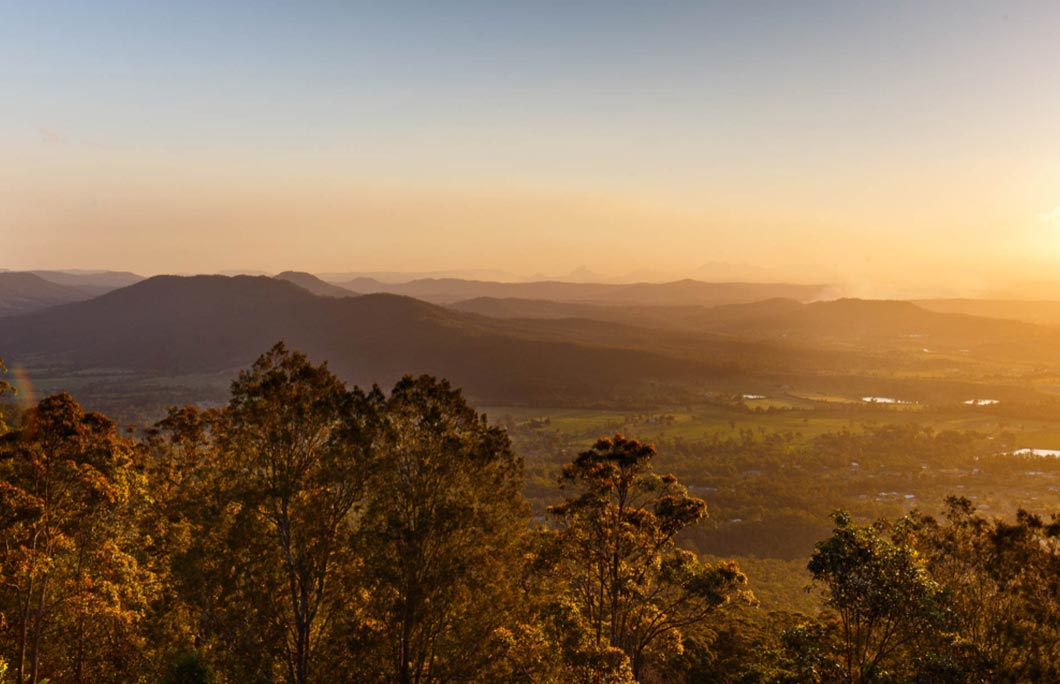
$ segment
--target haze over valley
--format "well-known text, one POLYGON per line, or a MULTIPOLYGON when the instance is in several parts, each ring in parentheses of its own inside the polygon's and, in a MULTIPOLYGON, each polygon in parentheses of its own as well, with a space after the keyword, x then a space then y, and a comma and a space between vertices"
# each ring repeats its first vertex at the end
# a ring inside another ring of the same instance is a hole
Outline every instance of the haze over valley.
POLYGON ((695 400, 740 390, 786 394, 796 385, 810 394, 845 385, 848 397, 901 393, 916 401, 955 402, 970 393, 1050 403, 1049 377, 1057 371, 1051 357, 1060 336, 1052 302, 828 300, 832 286, 767 283, 712 283, 688 280, 669 283, 594 284, 553 281, 514 283, 446 278, 387 283, 364 277, 330 283, 309 273, 287 271, 271 276, 159 276, 142 279, 127 273, 0 272, 0 298, 4 316, 0 339, 8 365, 24 369, 25 379, 47 389, 76 389, 89 404, 96 398, 122 404, 114 385, 164 383, 154 390, 156 411, 178 400, 209 404, 259 351, 280 339, 328 363, 347 381, 362 385, 389 384, 405 373, 425 372, 453 379, 478 403, 533 406, 590 405, 626 408, 695 400), (985 315, 951 311, 979 307, 985 315))

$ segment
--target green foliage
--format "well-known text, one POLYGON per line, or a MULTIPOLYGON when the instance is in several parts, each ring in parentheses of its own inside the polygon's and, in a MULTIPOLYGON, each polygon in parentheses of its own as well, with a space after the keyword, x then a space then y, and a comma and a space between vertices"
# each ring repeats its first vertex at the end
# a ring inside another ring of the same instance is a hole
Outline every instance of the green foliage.
POLYGON ((358 622, 350 628, 376 642, 379 659, 351 659, 350 668, 366 680, 405 682, 467 681, 484 668, 491 654, 480 646, 507 622, 519 565, 519 544, 527 526, 528 509, 520 496, 522 467, 503 430, 488 425, 448 383, 426 376, 402 378, 380 408, 380 425, 373 444, 375 458, 368 481, 356 543, 361 552, 361 569, 357 577, 368 597, 358 622))
POLYGON ((846 680, 860 684, 892 680, 909 676, 903 670, 912 649, 923 644, 946 627, 942 588, 932 579, 914 548, 886 538, 878 528, 855 525, 848 514, 841 512, 834 515, 835 528, 831 537, 819 543, 808 566, 815 580, 824 584, 828 595, 827 605, 838 613, 839 621, 839 658, 846 680))
POLYGON ((155 591, 154 576, 142 561, 137 523, 146 494, 144 479, 131 444, 117 435, 113 423, 99 414, 85 412, 68 394, 49 396, 25 414, 22 427, 0 438, 0 601, 7 628, 2 633, 2 643, 17 682, 30 684, 77 679, 105 682, 125 681, 144 669, 140 625, 155 591), (106 642, 106 653, 96 646, 106 642))
POLYGON ((282 600, 274 612, 289 681, 303 684, 311 680, 312 655, 323 624, 331 620, 341 594, 333 589, 331 574, 352 533, 350 512, 362 497, 368 464, 371 421, 366 405, 373 400, 357 391, 351 392, 323 366, 312 366, 303 355, 289 352, 279 343, 233 383, 231 400, 224 415, 226 429, 218 443, 231 469, 230 480, 237 484, 233 495, 243 504, 248 526, 265 531, 263 536, 245 539, 255 553, 275 560, 255 579, 267 587, 274 582, 282 600), (264 574, 274 567, 278 574, 264 574))
POLYGON ((660 475, 652 469, 655 447, 617 435, 610 439, 602 439, 563 468, 561 481, 573 494, 548 510, 559 521, 558 542, 563 550, 556 570, 568 581, 567 592, 596 645, 620 649, 628 658, 635 678, 653 667, 663 667, 669 659, 681 653, 684 630, 702 627, 708 616, 734 598, 751 599, 743 589, 747 579, 734 564, 703 565, 692 553, 676 548, 675 535, 706 517, 706 502, 689 495, 673 475, 660 475))
POLYGON ((1060 627, 1060 519, 1045 520, 1021 510, 1014 521, 983 518, 967 498, 949 497, 943 521, 915 512, 889 525, 882 522, 870 527, 858 526, 845 514, 837 514, 834 535, 818 544, 809 568, 827 590, 829 604, 836 618, 805 626, 787 634, 786 662, 821 673, 839 673, 814 681, 861 682, 928 682, 968 684, 1056 681, 1060 627), (820 633, 814 639, 792 639, 808 629, 820 633))
POLYGON ((162 680, 162 684, 216 684, 217 678, 212 666, 196 651, 189 651, 178 654, 170 666, 162 680))
MULTIPOLYGON (((736 428, 690 441, 671 439, 659 455, 652 445, 619 435, 584 444, 555 428, 581 420, 585 431, 603 426, 580 415, 493 426, 445 381, 426 376, 402 378, 389 394, 347 387, 327 368, 277 344, 233 383, 228 404, 218 409, 175 408, 138 442, 118 435, 113 423, 61 394, 46 397, 0 438, 0 676, 25 684, 93 681, 179 684, 330 683, 693 684, 969 684, 1060 681, 1060 520, 1022 511, 1008 519, 983 517, 968 498, 950 498, 939 520, 890 501, 888 491, 935 492, 942 486, 933 471, 996 484, 1012 477, 1012 458, 997 456, 998 442, 976 433, 932 430, 915 424, 839 428, 806 435, 736 428), (807 568, 821 592, 793 597, 809 579, 796 560, 750 557, 745 566, 761 576, 771 607, 797 604, 819 616, 737 608, 754 602, 740 567, 716 554, 735 547, 747 552, 790 545, 792 557, 822 535, 807 568), (529 489, 544 503, 562 495, 533 526, 524 498, 523 463, 508 435, 535 456, 529 489), (830 534, 823 509, 837 489, 858 506, 836 516, 830 534), (706 503, 692 493, 709 495, 720 520, 707 521, 706 503), (682 471, 686 487, 662 468, 682 471), (894 522, 857 523, 883 515, 894 522)), ((692 423, 690 410, 638 418, 671 429, 692 423)), ((1060 468, 1035 461, 1042 478, 1060 468)), ((623 425, 621 416, 608 415, 606 427, 623 425)))
POLYGON ((959 497, 949 497, 942 521, 918 513, 901 522, 908 541, 919 549, 931 573, 945 588, 956 631, 960 636, 962 647, 956 657, 973 662, 993 682, 1053 681, 1060 678, 1060 520, 1055 515, 1049 522, 1022 510, 1013 521, 986 518, 977 514, 970 500, 959 497))
POLYGON ((205 413, 189 407, 173 411, 147 439, 154 457, 152 475, 162 514, 151 522, 172 588, 157 626, 169 638, 208 657, 228 681, 342 682, 343 672, 365 681, 465 681, 485 668, 490 654, 480 647, 507 621, 521 562, 519 551, 529 512, 520 495, 522 467, 502 430, 488 425, 447 383, 426 376, 401 380, 390 395, 347 388, 327 370, 278 344, 233 384, 231 402, 222 409, 205 413))

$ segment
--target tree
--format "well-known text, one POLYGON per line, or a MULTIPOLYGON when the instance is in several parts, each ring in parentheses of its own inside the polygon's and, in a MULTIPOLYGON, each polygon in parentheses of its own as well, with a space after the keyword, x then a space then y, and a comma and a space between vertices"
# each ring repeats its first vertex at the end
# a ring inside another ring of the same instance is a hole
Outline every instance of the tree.
POLYGON ((174 410, 150 437, 150 450, 157 456, 152 471, 162 515, 152 523, 177 590, 167 599, 171 615, 180 614, 165 630, 178 636, 177 645, 214 664, 231 680, 345 681, 351 676, 373 681, 422 682, 466 681, 482 674, 490 656, 481 648, 508 617, 528 510, 521 496, 521 465, 502 430, 491 427, 447 383, 427 377, 402 379, 391 393, 349 391, 326 370, 277 345, 234 383, 232 399, 225 409, 204 413, 191 408, 174 410))
POLYGON ((169 674, 192 652, 206 665, 210 657, 235 678, 262 679, 262 673, 271 669, 274 650, 262 646, 283 641, 272 619, 257 619, 262 602, 260 575, 249 580, 250 558, 260 559, 256 544, 269 535, 265 524, 248 525, 241 499, 240 484, 230 478, 237 465, 228 462, 217 444, 226 424, 224 409, 200 410, 193 406, 171 408, 168 415, 148 431, 142 447, 148 456, 148 473, 153 504, 146 512, 141 523, 150 542, 144 550, 160 580, 160 595, 151 614, 151 627, 158 670, 169 674), (250 596, 241 589, 246 587, 255 587, 250 596), (248 620, 257 623, 248 630, 248 620))
POLYGON ((488 645, 495 655, 483 681, 503 681, 512 684, 634 684, 628 658, 622 650, 597 641, 585 621, 576 603, 566 592, 567 586, 556 570, 566 551, 552 530, 542 527, 532 531, 525 539, 523 573, 518 585, 517 611, 512 624, 496 629, 488 645))
POLYGON ((137 627, 153 594, 153 576, 139 563, 138 512, 144 496, 144 478, 130 443, 117 435, 112 421, 97 413, 87 413, 67 394, 49 396, 25 414, 21 428, 0 438, 0 566, 2 611, 12 623, 7 645, 16 684, 36 684, 48 679, 82 683, 124 681, 140 667, 142 646, 137 627))
POLYGON ((314 648, 323 628, 347 599, 333 584, 332 573, 338 561, 350 552, 354 508, 362 497, 371 449, 375 396, 350 391, 323 365, 314 367, 302 354, 288 352, 281 343, 260 358, 233 383, 231 400, 226 410, 220 448, 234 466, 230 481, 236 482, 247 515, 266 526, 269 535, 262 551, 280 570, 282 586, 276 619, 281 620, 286 677, 292 684, 306 684, 312 678, 314 648))
POLYGON ((161 684, 215 684, 216 677, 210 665, 202 659, 198 653, 193 651, 181 653, 171 665, 161 684))
POLYGON ((1056 518, 1047 523, 1037 516, 1021 510, 1012 522, 986 518, 978 514, 970 500, 962 497, 949 497, 942 521, 920 514, 913 514, 903 521, 908 541, 918 549, 934 579, 945 588, 956 631, 965 646, 961 655, 992 682, 1054 681, 1060 678, 1060 521, 1056 518))
POLYGON ((900 675, 909 679, 915 671, 916 652, 911 648, 928 645, 945 626, 944 592, 927 571, 923 561, 912 546, 887 539, 877 527, 857 526, 845 512, 834 514, 835 528, 831 537, 818 543, 808 566, 815 580, 823 584, 827 593, 826 604, 838 613, 840 634, 838 657, 844 683, 855 684, 889 681, 900 675))
POLYGON ((660 663, 681 650, 685 630, 699 628, 712 612, 735 598, 751 599, 743 589, 746 579, 735 564, 726 563, 713 567, 701 563, 693 554, 676 547, 676 535, 706 517, 706 503, 688 494, 673 475, 658 475, 652 467, 655 447, 618 435, 600 440, 564 468, 559 482, 574 494, 548 510, 558 522, 558 539, 564 554, 558 565, 568 584, 569 595, 597 645, 619 649, 628 657, 632 673, 639 681, 650 661, 660 663))
POLYGON ((363 680, 405 683, 471 681, 483 670, 491 655, 483 648, 496 628, 505 625, 518 572, 520 541, 526 528, 528 509, 521 496, 522 466, 503 430, 488 425, 447 382, 421 375, 400 380, 385 402, 376 458, 367 489, 358 543, 364 554, 364 567, 360 577, 365 594, 370 597, 365 613, 351 631, 361 641, 359 648, 378 655, 354 664, 363 680))

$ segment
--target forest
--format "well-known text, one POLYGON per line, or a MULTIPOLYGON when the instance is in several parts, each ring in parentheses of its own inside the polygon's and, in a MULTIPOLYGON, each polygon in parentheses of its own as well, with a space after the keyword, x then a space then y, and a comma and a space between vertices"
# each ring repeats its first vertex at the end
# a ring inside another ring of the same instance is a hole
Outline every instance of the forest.
POLYGON ((0 428, 0 657, 4 683, 141 682, 187 684, 379 682, 384 683, 516 682, 528 684, 706 683, 1047 682, 1060 679, 1060 518, 1020 509, 1013 516, 989 517, 968 496, 944 495, 924 504, 942 514, 882 507, 825 512, 792 494, 802 481, 788 479, 788 492, 764 490, 741 497, 741 474, 754 469, 756 481, 782 483, 785 477, 759 477, 771 469, 843 467, 856 451, 869 478, 929 459, 952 468, 989 453, 982 436, 897 427, 822 435, 805 448, 795 438, 741 433, 711 439, 717 461, 696 464, 697 450, 677 440, 655 445, 614 432, 571 454, 569 444, 553 453, 555 466, 528 471, 512 440, 527 440, 526 427, 492 423, 444 379, 405 376, 389 392, 348 386, 328 369, 280 343, 239 374, 224 406, 175 408, 147 431, 123 431, 107 416, 83 409, 68 393, 53 394, 20 411, 12 403, 0 428), (727 513, 770 498, 789 512, 817 518, 780 535, 818 531, 807 566, 809 601, 768 602, 756 596, 756 576, 730 557, 755 551, 755 536, 708 527, 716 498, 727 513), (682 470, 706 469, 716 485, 691 489, 681 484, 682 470))

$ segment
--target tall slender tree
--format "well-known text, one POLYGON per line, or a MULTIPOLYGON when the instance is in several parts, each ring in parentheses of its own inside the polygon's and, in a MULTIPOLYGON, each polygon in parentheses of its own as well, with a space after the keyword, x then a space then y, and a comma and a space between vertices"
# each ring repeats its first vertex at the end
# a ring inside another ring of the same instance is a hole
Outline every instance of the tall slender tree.
POLYGON ((293 684, 306 684, 314 678, 314 651, 319 634, 344 601, 344 595, 333 582, 332 574, 339 559, 350 552, 354 510, 363 495, 368 462, 371 454, 374 407, 369 406, 379 397, 348 390, 324 365, 313 366, 303 354, 288 352, 281 342, 255 362, 251 370, 242 372, 233 386, 220 447, 232 466, 246 512, 267 528, 268 537, 261 550, 279 570, 283 592, 275 614, 282 623, 282 645, 287 679, 293 684))
POLYGON ((559 527, 559 541, 564 551, 558 567, 568 580, 570 596, 598 646, 617 648, 627 655, 634 678, 641 678, 651 660, 662 661, 680 649, 684 631, 701 626, 711 613, 734 598, 750 598, 744 589, 746 578, 734 564, 704 565, 691 553, 678 548, 674 540, 680 531, 706 518, 706 503, 688 494, 673 475, 659 475, 652 466, 655 447, 617 435, 601 439, 564 468, 559 482, 572 494, 562 503, 549 508, 559 527))
POLYGON ((526 528, 528 509, 521 496, 522 466, 503 430, 488 425, 447 382, 427 376, 401 379, 386 400, 378 456, 368 487, 360 540, 365 553, 364 586, 371 599, 363 628, 374 632, 380 659, 363 679, 411 684, 473 681, 490 657, 484 647, 494 629, 504 625, 518 572, 520 539, 526 528))

